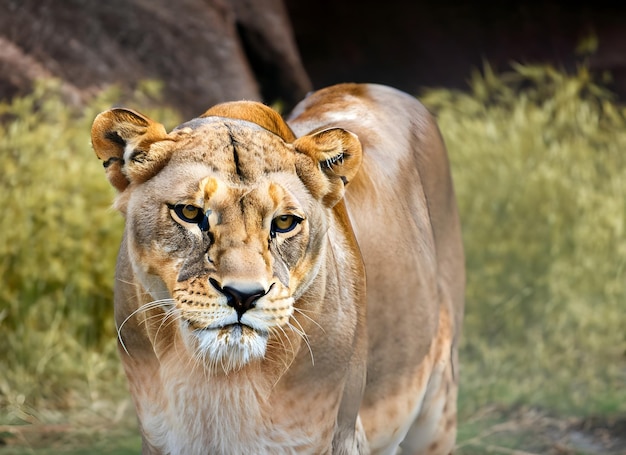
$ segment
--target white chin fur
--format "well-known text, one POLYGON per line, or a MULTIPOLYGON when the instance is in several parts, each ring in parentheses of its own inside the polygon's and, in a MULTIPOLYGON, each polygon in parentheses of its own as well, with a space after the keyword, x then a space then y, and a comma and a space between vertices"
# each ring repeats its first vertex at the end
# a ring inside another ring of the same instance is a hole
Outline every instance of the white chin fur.
POLYGON ((212 371, 221 369, 226 373, 238 370, 252 361, 263 358, 266 351, 268 336, 246 326, 234 325, 220 329, 195 330, 190 333, 191 338, 195 339, 195 356, 200 360, 212 371))

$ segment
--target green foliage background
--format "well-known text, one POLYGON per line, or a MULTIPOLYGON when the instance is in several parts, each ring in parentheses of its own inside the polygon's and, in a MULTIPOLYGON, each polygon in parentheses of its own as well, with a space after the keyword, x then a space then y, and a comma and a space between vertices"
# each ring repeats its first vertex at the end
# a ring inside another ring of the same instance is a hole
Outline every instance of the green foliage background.
POLYGON ((626 110, 615 103, 611 94, 595 82, 584 66, 571 76, 550 67, 513 65, 513 71, 498 75, 486 64, 483 73, 473 73, 469 93, 434 89, 424 95, 423 102, 436 112, 451 158, 464 231, 468 276, 467 303, 462 357, 462 409, 471 411, 490 403, 535 406, 566 413, 585 414, 626 412, 626 235, 626 110))
MULTIPOLYGON (((90 145, 90 126, 97 113, 112 106, 121 94, 116 90, 108 90, 83 109, 68 105, 59 81, 41 81, 31 95, 0 105, 0 206, 4 207, 0 221, 0 381, 0 422, 33 421, 50 418, 57 412, 70 408, 90 406, 125 389, 115 357, 115 334, 112 318, 112 290, 114 265, 123 226, 123 218, 110 207, 115 196, 90 145)), ((149 113, 171 125, 177 122, 174 113, 166 109, 150 109, 161 88, 155 83, 143 83, 135 91, 133 104, 147 108, 149 113)))
MULTIPOLYGON (((572 76, 551 68, 517 65, 512 72, 495 75, 488 66, 471 76, 470 91, 428 90, 421 99, 437 116, 450 153, 463 225, 468 269, 467 307, 462 349, 461 422, 486 405, 540 407, 554 413, 611 415, 626 412, 626 313, 626 235, 626 112, 583 66, 572 76)), ((125 384, 116 356, 111 304, 114 262, 124 220, 110 208, 114 195, 88 141, 94 115, 114 104, 120 93, 108 91, 80 110, 67 104, 56 82, 40 83, 33 94, 0 106, 0 256, 0 423, 64 420, 70 411, 86 409, 109 417, 116 409, 108 404, 124 399, 125 384)), ((134 106, 171 127, 179 121, 171 110, 154 108, 159 85, 147 84, 137 89, 134 106)))

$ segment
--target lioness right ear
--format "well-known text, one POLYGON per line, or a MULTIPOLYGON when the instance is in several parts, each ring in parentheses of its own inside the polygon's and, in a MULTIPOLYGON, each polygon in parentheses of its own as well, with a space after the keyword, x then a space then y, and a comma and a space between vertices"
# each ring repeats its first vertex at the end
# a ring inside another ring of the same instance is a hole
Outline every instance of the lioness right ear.
POLYGON ((314 171, 305 167, 296 165, 296 169, 300 177, 305 183, 314 196, 322 200, 327 206, 332 207, 343 197, 346 187, 359 170, 362 159, 362 147, 358 138, 355 134, 341 128, 327 128, 298 138, 293 144, 297 151, 309 157, 318 166, 314 171))
POLYGON ((128 109, 116 108, 101 113, 96 117, 92 126, 91 135, 92 145, 96 154, 103 162, 108 180, 120 192, 124 191, 131 182, 142 182, 148 179, 158 172, 165 164, 169 156, 165 150, 151 150, 152 144, 169 138, 162 124, 153 121, 139 113, 128 109))

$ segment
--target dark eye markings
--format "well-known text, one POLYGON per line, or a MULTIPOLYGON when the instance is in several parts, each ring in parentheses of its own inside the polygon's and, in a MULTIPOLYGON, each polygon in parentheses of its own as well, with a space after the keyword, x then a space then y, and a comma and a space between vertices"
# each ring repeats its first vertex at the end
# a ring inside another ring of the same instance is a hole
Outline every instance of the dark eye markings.
POLYGON ((278 233, 287 233, 295 229, 304 219, 294 215, 280 215, 272 220, 271 231, 271 235, 274 236, 278 233))
MULTIPOLYGON (((209 209, 205 212, 200 208, 191 204, 168 204, 169 209, 173 211, 180 220, 187 223, 197 224, 202 231, 208 231, 210 227, 208 217, 211 212, 209 209)), ((274 237, 278 234, 288 233, 294 230, 303 220, 300 216, 288 214, 276 216, 272 221, 271 226, 271 236, 274 237)))
POLYGON ((197 224, 203 232, 209 229, 208 215, 212 212, 209 209, 205 212, 200 208, 190 204, 176 204, 174 205, 169 205, 170 210, 173 210, 176 215, 183 221, 188 223, 197 224))

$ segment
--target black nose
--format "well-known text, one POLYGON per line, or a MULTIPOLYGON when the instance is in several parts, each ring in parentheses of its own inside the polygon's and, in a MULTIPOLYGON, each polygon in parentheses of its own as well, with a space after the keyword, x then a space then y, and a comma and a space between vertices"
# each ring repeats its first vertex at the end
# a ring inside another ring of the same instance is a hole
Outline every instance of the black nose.
POLYGON ((228 305, 234 308, 238 315, 238 319, 240 319, 244 313, 255 306, 257 300, 265 294, 265 290, 261 289, 247 290, 245 293, 233 287, 225 286, 222 291, 226 296, 228 305))
POLYGON ((219 291, 223 293, 227 298, 227 304, 235 309, 240 320, 244 313, 255 306, 257 300, 261 297, 266 294, 265 290, 262 288, 251 288, 244 290, 229 286, 225 286, 222 288, 216 280, 210 279, 211 284, 219 291))
POLYGON ((246 290, 233 286, 226 286, 222 287, 218 281, 210 277, 209 281, 217 290, 225 295, 227 299, 227 304, 235 309, 238 315, 238 319, 240 319, 244 313, 255 306, 257 300, 266 294, 266 292, 262 287, 246 286, 246 290))

